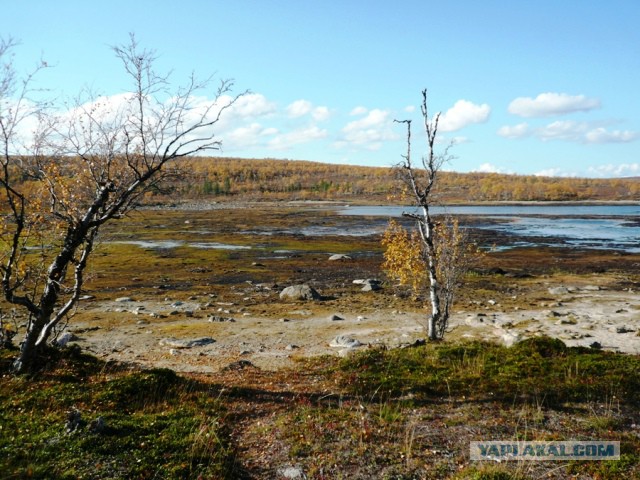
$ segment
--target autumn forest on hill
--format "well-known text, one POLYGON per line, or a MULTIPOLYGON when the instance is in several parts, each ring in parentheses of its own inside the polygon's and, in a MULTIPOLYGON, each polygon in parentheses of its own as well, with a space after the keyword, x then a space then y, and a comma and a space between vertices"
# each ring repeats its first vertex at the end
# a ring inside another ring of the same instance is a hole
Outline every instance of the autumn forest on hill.
MULTIPOLYGON (((198 157, 189 159, 184 178, 171 184, 160 194, 156 194, 148 200, 201 199, 230 200, 234 199, 253 200, 346 200, 354 202, 401 203, 401 184, 393 168, 327 164, 303 161, 268 159, 247 159, 218 157, 208 158, 198 157)), ((640 178, 603 179, 558 177, 545 177, 529 175, 513 175, 490 173, 459 173, 442 171, 439 175, 436 194, 437 201, 443 203, 543 201, 640 201, 640 178)))

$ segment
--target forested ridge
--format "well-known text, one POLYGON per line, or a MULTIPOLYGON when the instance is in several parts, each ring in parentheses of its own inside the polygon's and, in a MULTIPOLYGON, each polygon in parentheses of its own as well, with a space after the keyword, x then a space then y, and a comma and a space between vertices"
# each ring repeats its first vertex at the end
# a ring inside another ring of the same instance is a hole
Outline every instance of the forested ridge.
MULTIPOLYGON (((235 198, 251 200, 335 200, 391 202, 401 202, 401 184, 393 168, 330 164, 305 161, 270 159, 251 159, 216 157, 204 158, 190 158, 186 179, 172 183, 167 193, 184 198, 221 200, 235 198)), ((439 202, 536 201, 640 201, 640 177, 607 179, 550 177, 486 173, 468 173, 440 172, 435 194, 439 202)))

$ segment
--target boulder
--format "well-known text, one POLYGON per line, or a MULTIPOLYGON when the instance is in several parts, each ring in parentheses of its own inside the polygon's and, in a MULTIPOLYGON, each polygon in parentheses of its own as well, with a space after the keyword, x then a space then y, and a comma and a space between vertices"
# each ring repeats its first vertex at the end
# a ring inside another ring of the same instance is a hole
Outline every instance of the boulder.
POLYGON ((329 257, 329 261, 345 261, 350 260, 353 258, 349 256, 344 254, 334 254, 329 257))
POLYGON ((560 286, 558 287, 552 287, 548 289, 549 293, 552 295, 559 295, 568 294, 570 290, 566 287, 560 286))
POLYGON ((328 344, 332 347, 343 348, 355 348, 359 347, 363 345, 360 341, 346 335, 338 335, 328 344))
POLYGON ((330 322, 331 321, 343 321, 344 319, 344 318, 336 314, 334 314, 329 317, 330 322))
POLYGON ((287 287, 281 291, 280 296, 281 299, 302 300, 318 300, 322 298, 320 294, 314 289, 308 285, 304 284, 300 285, 296 285, 287 287))
POLYGON ((203 346, 211 344, 216 341, 210 337, 200 337, 202 338, 190 339, 182 339, 166 338, 161 340, 160 343, 161 345, 173 347, 179 349, 187 349, 189 348, 203 346))

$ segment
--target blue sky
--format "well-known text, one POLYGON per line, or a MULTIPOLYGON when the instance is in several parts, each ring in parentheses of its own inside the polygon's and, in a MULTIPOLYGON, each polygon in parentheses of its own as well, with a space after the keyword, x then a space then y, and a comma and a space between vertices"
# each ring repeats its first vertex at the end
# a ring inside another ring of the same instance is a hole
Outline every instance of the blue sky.
POLYGON ((414 119, 414 153, 423 148, 419 110, 422 88, 428 88, 430 111, 442 111, 440 137, 443 143, 456 141, 449 170, 602 177, 640 176, 640 3, 636 0, 501 0, 399 0, 249 1, 83 0, 2 0, 1 4, 0 35, 21 41, 14 53, 17 69, 26 71, 42 57, 51 65, 37 80, 61 97, 73 95, 86 86, 107 96, 120 94, 128 84, 109 46, 126 43, 132 31, 143 46, 158 51, 158 69, 173 71, 171 79, 178 83, 193 71, 204 78, 211 74, 235 80, 236 92, 251 90, 242 102, 242 108, 219 126, 225 155, 255 158, 284 158, 359 165, 392 166, 405 150, 405 130, 393 119, 414 119))

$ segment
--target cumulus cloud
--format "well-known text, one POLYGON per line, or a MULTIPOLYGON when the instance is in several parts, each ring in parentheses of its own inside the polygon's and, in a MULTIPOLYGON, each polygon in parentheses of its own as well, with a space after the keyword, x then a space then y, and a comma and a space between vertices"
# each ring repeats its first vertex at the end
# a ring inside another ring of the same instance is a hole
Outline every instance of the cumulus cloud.
MULTIPOLYGON (((241 96, 229 109, 228 113, 233 117, 248 118, 255 118, 272 114, 276 112, 277 108, 276 104, 270 101, 262 94, 253 93, 241 96)), ((224 104, 224 99, 221 99, 221 103, 224 104)))
POLYGON ((366 116, 348 123, 342 130, 342 139, 334 144, 341 149, 348 146, 363 147, 369 150, 378 150, 384 141, 397 139, 398 135, 393 131, 391 115, 389 111, 374 109, 367 112, 365 108, 366 116))
POLYGON ((599 177, 621 177, 640 176, 640 163, 624 163, 622 164, 608 164, 588 168, 589 174, 599 177))
POLYGON ((327 106, 320 106, 314 107, 312 103, 306 100, 297 100, 286 107, 286 113, 291 118, 299 118, 310 114, 312 118, 317 121, 326 121, 330 116, 330 112, 327 106))
POLYGON ((482 164, 477 168, 473 170, 472 171, 472 172, 483 173, 500 173, 504 174, 512 172, 506 170, 503 168, 487 162, 482 164))
POLYGON ((599 127, 591 130, 585 134, 585 139, 587 143, 625 143, 634 141, 640 138, 640 132, 636 132, 627 130, 623 131, 618 130, 612 131, 608 131, 604 128, 599 127))
POLYGON ((603 127, 596 127, 586 122, 562 121, 556 121, 536 130, 536 136, 544 141, 553 140, 562 140, 588 144, 628 143, 637 140, 640 136, 640 132, 636 132, 627 130, 623 131, 617 130, 610 131, 603 127))
POLYGON ((534 176, 545 177, 574 177, 579 176, 575 173, 573 173, 562 170, 561 168, 556 167, 554 168, 548 168, 537 172, 533 174, 534 176))
POLYGON ((293 118, 297 118, 305 115, 312 111, 312 103, 306 100, 297 100, 286 107, 286 110, 289 117, 293 118))
POLYGON ((315 107, 311 113, 313 119, 317 121, 324 121, 328 119, 331 115, 329 108, 325 106, 317 106, 319 107, 315 107))
POLYGON ((508 111, 513 114, 523 117, 547 117, 557 115, 562 115, 576 112, 587 111, 600 108, 601 104, 599 99, 586 97, 585 95, 570 95, 563 93, 553 93, 549 92, 540 94, 535 98, 527 97, 520 97, 513 100, 508 107, 508 111))
POLYGON ((284 133, 275 137, 268 142, 269 148, 276 150, 286 150, 295 145, 306 143, 316 140, 325 138, 329 135, 327 131, 316 126, 310 126, 308 127, 299 129, 284 133))
POLYGON ((457 131, 470 124, 484 123, 488 120, 491 110, 488 104, 478 105, 466 100, 458 100, 454 106, 441 115, 439 122, 439 130, 446 132, 457 131))
POLYGON ((502 137, 515 139, 518 138, 523 138, 530 135, 530 129, 528 123, 521 123, 516 125, 510 126, 504 126, 499 129, 497 133, 502 137))
POLYGON ((496 132, 501 136, 505 138, 516 139, 532 136, 543 141, 549 141, 556 140, 587 144, 627 143, 640 139, 640 132, 628 130, 610 130, 600 125, 588 122, 579 122, 568 120, 558 120, 537 128, 533 128, 526 123, 522 123, 515 125, 502 127, 496 132))
POLYGON ((358 106, 354 108, 353 108, 350 113, 349 115, 354 116, 358 116, 366 114, 368 111, 368 109, 362 106, 358 106))
POLYGON ((265 137, 272 136, 278 133, 278 129, 271 127, 265 127, 258 123, 254 122, 249 124, 238 127, 224 134, 224 147, 231 149, 255 147, 263 143, 265 137))

